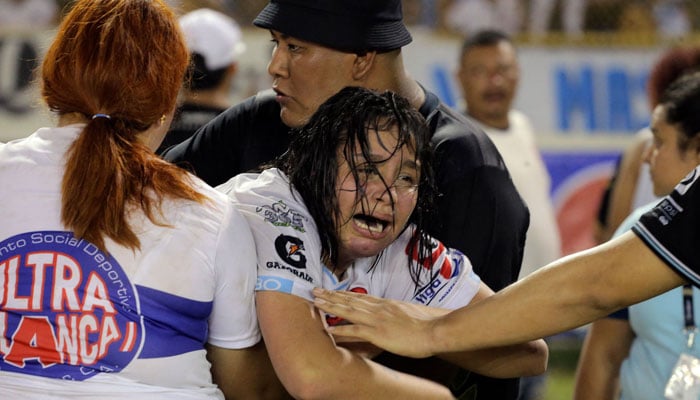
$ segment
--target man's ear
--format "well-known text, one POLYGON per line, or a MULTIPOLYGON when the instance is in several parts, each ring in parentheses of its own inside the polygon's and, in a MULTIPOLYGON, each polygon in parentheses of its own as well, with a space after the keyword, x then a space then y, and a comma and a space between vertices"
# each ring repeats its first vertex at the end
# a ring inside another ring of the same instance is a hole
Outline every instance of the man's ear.
POLYGON ((357 53, 353 66, 352 75, 353 73, 353 79, 358 80, 362 80, 366 78, 375 62, 375 60, 377 53, 376 51, 367 51, 363 53, 357 53))

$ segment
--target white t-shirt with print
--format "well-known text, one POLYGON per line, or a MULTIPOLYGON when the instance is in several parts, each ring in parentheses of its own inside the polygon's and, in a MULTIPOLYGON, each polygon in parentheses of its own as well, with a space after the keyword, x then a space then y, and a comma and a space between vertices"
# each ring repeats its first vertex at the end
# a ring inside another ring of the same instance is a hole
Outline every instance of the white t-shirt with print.
POLYGON ((408 264, 407 245, 414 230, 413 226, 408 227, 382 254, 377 264, 373 266, 374 257, 359 259, 339 279, 321 261, 321 246, 317 228, 299 194, 291 191, 288 180, 282 172, 273 168, 258 174, 240 174, 216 188, 230 195, 249 223, 255 239, 258 256, 258 281, 256 290, 268 290, 288 293, 313 301, 311 290, 315 287, 337 290, 349 290, 381 297, 452 309, 467 305, 478 291, 481 279, 473 272, 469 259, 459 251, 447 248, 437 240, 433 240, 432 253, 433 262, 422 271, 420 283, 416 284, 411 276, 408 264))
POLYGON ((236 349, 252 346, 260 340, 254 306, 255 260, 254 244, 247 224, 228 198, 194 177, 192 182, 209 199, 203 204, 187 201, 165 200, 162 217, 170 226, 156 226, 140 213, 132 213, 129 220, 140 241, 140 250, 133 251, 106 240, 107 255, 91 243, 74 236, 60 221, 61 187, 65 152, 81 131, 82 124, 59 128, 43 128, 26 138, 0 145, 0 336, 0 393, 2 398, 81 398, 184 399, 223 398, 223 394, 212 382, 209 363, 205 356, 204 343, 208 342, 223 348, 236 349))

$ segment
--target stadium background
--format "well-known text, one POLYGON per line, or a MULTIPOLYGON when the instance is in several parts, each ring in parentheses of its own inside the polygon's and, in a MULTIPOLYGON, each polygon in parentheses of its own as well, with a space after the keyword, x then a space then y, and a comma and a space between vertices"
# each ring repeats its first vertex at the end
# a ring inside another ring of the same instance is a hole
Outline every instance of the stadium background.
MULTIPOLYGON (((527 16, 531 1, 514 1, 522 9, 519 25, 513 32, 519 51, 522 79, 515 107, 529 115, 535 128, 539 144, 552 179, 552 196, 555 205, 565 254, 593 246, 593 224, 602 192, 610 177, 619 154, 631 140, 636 131, 648 124, 649 116, 645 87, 650 68, 660 53, 671 46, 700 44, 700 2, 687 0, 587 0, 581 35, 567 32, 560 21, 567 0, 558 0, 551 15, 547 32, 538 35, 529 30, 527 16), (669 6, 682 13, 686 23, 683 31, 673 31, 668 14, 669 6)), ((53 33, 52 27, 40 28, 29 26, 12 27, 0 26, 0 141, 4 142, 30 134, 37 128, 51 123, 51 114, 40 106, 32 73, 53 33)), ((500 0, 403 0, 405 17, 415 41, 404 49, 407 68, 425 87, 435 92, 449 105, 458 106, 461 100, 459 90, 453 76, 459 48, 465 34, 447 21, 455 1, 473 1, 494 4, 500 0)), ((182 11, 205 6, 218 9, 232 15, 243 28, 247 49, 231 93, 234 102, 269 87, 266 66, 271 49, 268 32, 252 27, 251 21, 267 0, 198 0, 194 1, 170 1, 182 11)), ((557 366, 563 367, 562 378, 550 380, 550 399, 570 398, 571 370, 574 366, 578 343, 575 339, 570 347, 567 341, 552 357, 553 377, 557 376, 557 366)), ((61 7, 69 6, 70 1, 58 0, 61 7)))

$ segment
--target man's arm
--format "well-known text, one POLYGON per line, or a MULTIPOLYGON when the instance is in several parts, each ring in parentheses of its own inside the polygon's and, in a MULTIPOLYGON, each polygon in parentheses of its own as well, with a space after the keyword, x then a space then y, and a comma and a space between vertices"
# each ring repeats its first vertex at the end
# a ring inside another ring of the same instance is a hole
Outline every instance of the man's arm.
POLYGON ((649 298, 681 285, 686 281, 671 269, 646 246, 635 234, 630 232, 597 247, 568 256, 552 263, 481 302, 456 310, 440 318, 434 318, 419 311, 413 305, 339 292, 315 291, 317 306, 325 311, 349 320, 355 324, 329 328, 332 334, 365 340, 394 353, 415 357, 498 346, 506 346, 548 336, 574 328, 609 314, 617 309, 649 298))

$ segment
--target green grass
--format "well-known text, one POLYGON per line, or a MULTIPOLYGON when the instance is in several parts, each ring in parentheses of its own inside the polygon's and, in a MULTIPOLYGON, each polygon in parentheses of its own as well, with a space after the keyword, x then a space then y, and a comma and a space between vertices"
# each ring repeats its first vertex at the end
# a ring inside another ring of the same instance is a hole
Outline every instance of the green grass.
POLYGON ((574 375, 581 345, 581 337, 548 340, 550 351, 547 380, 546 382, 545 393, 542 400, 568 400, 572 399, 574 386, 574 375))
POLYGON ((561 369, 551 369, 548 374, 544 396, 541 400, 566 400, 571 399, 573 395, 574 379, 573 371, 561 369))

